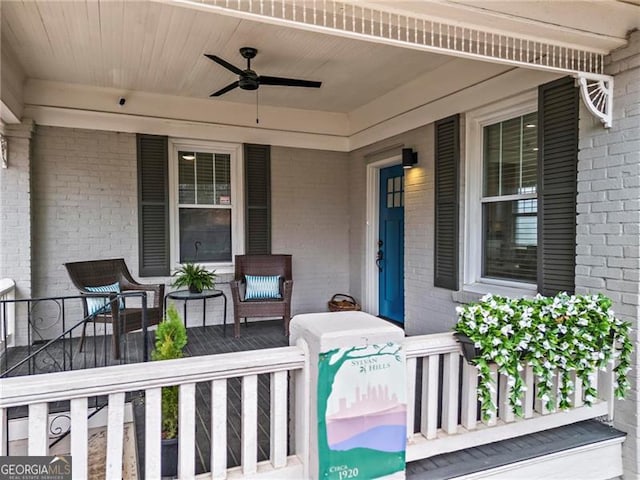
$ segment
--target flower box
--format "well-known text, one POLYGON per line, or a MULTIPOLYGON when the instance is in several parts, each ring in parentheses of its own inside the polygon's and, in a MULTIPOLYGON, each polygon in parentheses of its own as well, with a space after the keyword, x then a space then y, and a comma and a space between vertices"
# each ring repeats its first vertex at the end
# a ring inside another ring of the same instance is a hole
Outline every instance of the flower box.
POLYGON ((632 343, 629 337, 630 324, 617 318, 611 309, 611 300, 603 295, 571 295, 562 292, 554 297, 542 297, 511 299, 506 297, 490 295, 483 297, 480 302, 457 307, 458 321, 454 329, 466 360, 479 370, 478 396, 481 403, 482 417, 486 420, 495 414, 496 409, 490 392, 497 387, 493 383, 490 365, 497 364, 498 372, 506 376, 509 386, 509 404, 516 415, 523 416, 522 399, 525 386, 520 372, 529 365, 536 379, 536 394, 550 410, 557 404, 561 410, 571 408, 574 377, 582 381, 584 393, 583 402, 588 406, 597 396, 597 385, 592 385, 592 374, 614 360, 615 395, 622 399, 629 387, 627 376, 630 367, 632 343))

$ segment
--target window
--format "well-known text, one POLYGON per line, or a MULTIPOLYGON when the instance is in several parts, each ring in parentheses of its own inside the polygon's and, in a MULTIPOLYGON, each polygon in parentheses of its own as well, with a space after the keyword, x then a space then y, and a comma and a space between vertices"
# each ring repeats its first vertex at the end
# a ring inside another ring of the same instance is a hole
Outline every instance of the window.
POLYGON ((579 94, 572 77, 563 77, 521 94, 467 113, 464 118, 465 136, 463 145, 465 162, 464 187, 464 285, 460 300, 469 301, 465 294, 498 293, 511 296, 534 295, 537 291, 547 296, 562 291, 575 291, 577 165, 579 129, 579 94))
POLYGON ((500 292, 510 295, 521 295, 530 294, 536 289, 538 249, 538 93, 533 90, 514 99, 506 100, 469 112, 465 118, 465 196, 464 289, 475 293, 500 292))
POLYGON ((239 187, 240 167, 240 147, 205 144, 194 145, 174 142, 172 152, 172 192, 173 197, 172 228, 173 235, 172 250, 172 264, 192 262, 222 266, 231 265, 235 254, 240 253, 243 244, 242 225, 241 191, 239 187))
POLYGON ((482 251, 482 277, 521 281, 535 283, 537 274, 537 201, 536 197, 537 183, 537 113, 533 112, 483 127, 483 153, 482 218, 483 226, 482 251))

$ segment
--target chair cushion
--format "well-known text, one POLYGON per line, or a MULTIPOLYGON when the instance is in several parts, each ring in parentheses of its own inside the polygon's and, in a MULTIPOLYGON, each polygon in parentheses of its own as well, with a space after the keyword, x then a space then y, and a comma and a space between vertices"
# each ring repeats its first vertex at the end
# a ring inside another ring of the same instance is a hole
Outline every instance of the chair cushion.
POLYGON ((245 275, 246 283, 245 300, 260 299, 277 299, 282 298, 280 291, 280 275, 270 276, 263 276, 245 275))
MULTIPOLYGON (((86 297, 88 313, 90 315, 96 313, 105 313, 110 310, 108 298, 86 297)), ((96 293, 120 293, 119 282, 108 285, 91 287, 85 287, 85 290, 96 293)), ((119 308, 124 309, 124 303, 122 298, 119 298, 119 308)))

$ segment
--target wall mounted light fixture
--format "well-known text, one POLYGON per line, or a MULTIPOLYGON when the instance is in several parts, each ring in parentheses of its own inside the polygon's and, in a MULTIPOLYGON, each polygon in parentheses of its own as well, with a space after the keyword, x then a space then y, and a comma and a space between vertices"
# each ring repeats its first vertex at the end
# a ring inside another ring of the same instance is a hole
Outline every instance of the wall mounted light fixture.
POLYGON ((418 157, 417 156, 417 152, 415 152, 410 148, 402 148, 402 165, 404 169, 409 169, 413 168, 413 166, 417 164, 418 157))

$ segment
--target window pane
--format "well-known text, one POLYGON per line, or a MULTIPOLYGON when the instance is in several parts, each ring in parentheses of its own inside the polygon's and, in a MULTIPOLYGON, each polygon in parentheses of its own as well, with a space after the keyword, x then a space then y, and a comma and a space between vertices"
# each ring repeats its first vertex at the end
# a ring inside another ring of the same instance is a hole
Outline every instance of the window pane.
POLYGON ((195 154, 192 152, 185 152, 181 151, 178 152, 179 164, 179 203, 187 204, 191 204, 195 203, 195 154))
POLYGON ((218 262, 231 261, 231 209, 214 208, 180 208, 179 213, 180 237, 180 262, 218 262))
POLYGON ((535 193, 537 186, 537 113, 533 113, 484 127, 483 162, 483 197, 535 193))
POLYGON ((215 154, 215 203, 220 205, 231 205, 231 189, 230 158, 230 154, 215 154))
POLYGON ((196 163, 197 179, 197 194, 196 196, 197 204, 202 205, 210 205, 214 204, 214 178, 213 153, 197 153, 196 163))
POLYGON ((521 182, 522 193, 535 193, 537 185, 537 166, 538 144, 537 113, 531 113, 523 117, 523 122, 524 126, 523 133, 522 163, 521 182))
POLYGON ((500 189, 501 157, 500 136, 501 124, 496 124, 484 128, 484 156, 483 177, 484 181, 483 196, 498 196, 500 189))
POLYGON ((501 182, 500 195, 508 195, 517 194, 520 184, 521 127, 521 118, 520 117, 502 122, 501 149, 502 154, 501 163, 501 182))
POLYGON ((484 203, 483 208, 483 276, 488 277, 524 281, 535 283, 537 279, 537 201, 533 199, 512 201, 484 203))

